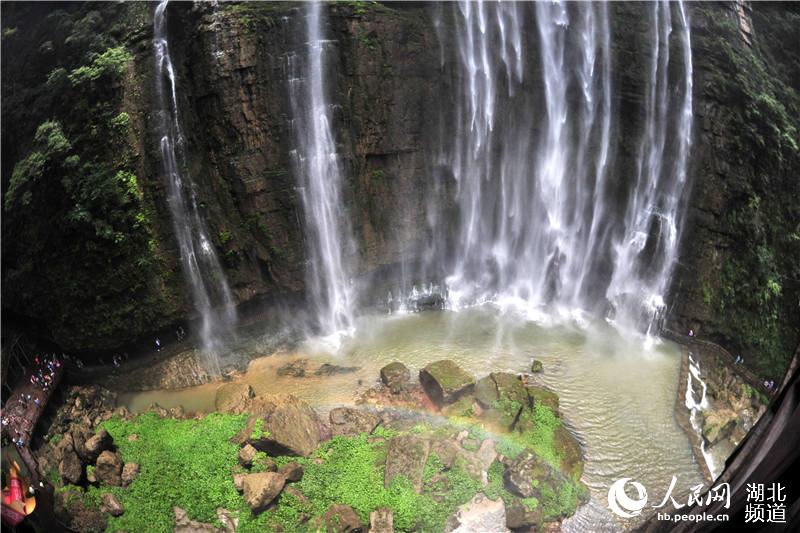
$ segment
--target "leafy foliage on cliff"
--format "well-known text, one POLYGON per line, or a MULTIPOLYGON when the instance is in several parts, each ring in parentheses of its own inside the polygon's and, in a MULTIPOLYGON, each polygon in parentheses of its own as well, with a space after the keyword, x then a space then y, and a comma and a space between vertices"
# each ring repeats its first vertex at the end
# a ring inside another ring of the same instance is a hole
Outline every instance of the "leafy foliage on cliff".
POLYGON ((730 196, 723 218, 726 229, 732 237, 729 256, 721 267, 720 277, 706 281, 703 288, 704 299, 714 310, 727 346, 751 355, 747 360, 762 374, 775 378, 782 375, 798 341, 800 286, 800 204, 796 201, 800 194, 797 177, 800 167, 800 87, 796 86, 798 67, 797 46, 786 45, 793 41, 799 45, 796 29, 800 23, 800 12, 797 8, 754 5, 755 40, 754 49, 744 44, 734 19, 698 7, 710 24, 706 47, 710 54, 702 59, 712 66, 705 92, 721 106, 719 113, 727 131, 733 134, 724 139, 725 150, 733 155, 724 187, 730 196))
POLYGON ((3 85, 3 118, 14 125, 15 139, 3 138, 3 215, 3 271, 4 307, 18 316, 48 324, 49 334, 66 347, 101 348, 155 328, 175 304, 161 302, 158 289, 167 273, 158 255, 152 225, 152 207, 144 201, 136 175, 141 169, 136 148, 132 144, 132 120, 123 108, 126 89, 132 79, 131 56, 123 24, 135 7, 115 10, 93 10, 87 4, 37 18, 34 7, 12 9, 10 17, 27 41, 18 41, 19 33, 3 41, 3 77, 19 79, 18 86, 3 85), (47 38, 38 51, 23 49, 26 43, 47 38))

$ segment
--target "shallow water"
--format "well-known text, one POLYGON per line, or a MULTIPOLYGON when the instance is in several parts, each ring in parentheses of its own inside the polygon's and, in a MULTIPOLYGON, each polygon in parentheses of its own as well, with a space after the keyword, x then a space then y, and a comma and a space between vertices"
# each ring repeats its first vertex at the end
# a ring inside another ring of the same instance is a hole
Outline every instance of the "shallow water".
MULTIPOLYGON (((492 371, 527 372, 534 357, 544 363, 544 372, 533 378, 559 393, 562 415, 585 449, 586 461, 584 480, 591 490, 593 504, 564 528, 573 530, 598 529, 611 530, 632 527, 636 520, 624 522, 607 511, 608 487, 616 480, 626 476, 645 485, 650 499, 642 514, 649 514, 662 501, 673 475, 677 476, 676 500, 686 502, 679 494, 703 481, 688 440, 674 418, 680 366, 680 349, 667 341, 645 349, 641 339, 626 339, 605 323, 591 325, 584 329, 562 325, 541 326, 514 315, 486 307, 458 311, 359 318, 354 335, 340 339, 310 339, 294 350, 254 360, 241 380, 250 384, 258 392, 290 392, 320 407, 353 402, 354 394, 375 384, 380 367, 394 360, 402 361, 415 373, 427 363, 449 357, 478 378, 492 371), (303 356, 315 362, 360 367, 356 372, 334 376, 294 378, 277 376, 276 370, 286 362, 303 356), (329 349, 333 340, 342 341, 336 356, 329 349)), ((140 410, 154 401, 166 407, 180 404, 190 411, 212 410, 216 384, 177 391, 156 391, 125 395, 120 399, 133 410, 140 410)))

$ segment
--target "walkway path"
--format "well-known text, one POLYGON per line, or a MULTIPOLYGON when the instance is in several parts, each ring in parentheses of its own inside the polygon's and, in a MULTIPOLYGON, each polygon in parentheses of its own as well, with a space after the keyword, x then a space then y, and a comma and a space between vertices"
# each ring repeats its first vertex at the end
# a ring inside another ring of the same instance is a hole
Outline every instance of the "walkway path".
POLYGON ((668 339, 689 347, 699 352, 704 351, 718 358, 725 363, 734 372, 753 388, 764 393, 768 397, 772 397, 776 392, 777 386, 773 391, 764 386, 764 382, 744 365, 740 363, 736 363, 736 359, 724 348, 719 345, 709 341, 701 340, 693 336, 683 335, 668 329, 661 330, 661 336, 668 339))
POLYGON ((33 484, 38 484, 39 478, 37 464, 30 451, 31 438, 39 418, 44 411, 63 374, 63 365, 55 366, 52 373, 52 379, 46 389, 31 380, 32 376, 37 375, 40 367, 46 372, 48 370, 43 358, 41 358, 43 365, 28 371, 24 377, 7 399, 2 411, 3 422, 2 434, 16 444, 22 438, 22 445, 17 444, 17 449, 31 475, 33 484))

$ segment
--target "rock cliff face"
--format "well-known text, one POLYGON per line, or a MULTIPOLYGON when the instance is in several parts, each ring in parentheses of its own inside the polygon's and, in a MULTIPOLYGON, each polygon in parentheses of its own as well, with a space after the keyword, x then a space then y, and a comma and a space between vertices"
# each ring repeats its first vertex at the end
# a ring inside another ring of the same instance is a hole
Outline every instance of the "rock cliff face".
MULTIPOLYGON (((39 327, 67 349, 103 349, 124 343, 190 314, 171 228, 150 110, 154 95, 151 4, 68 5, 59 16, 48 15, 54 6, 10 5, 3 22, 3 117, 14 133, 3 137, 3 265, 4 311, 39 327), (69 155, 97 164, 114 161, 123 153, 124 170, 135 175, 133 197, 100 207, 74 191, 69 155), (118 76, 100 74, 83 85, 72 80, 82 66, 99 67, 97 57, 115 46, 130 54, 118 76), (71 144, 68 152, 49 153, 46 139, 33 140, 38 127, 46 121, 58 121, 71 144), (116 146, 99 129, 124 112, 129 120, 116 146), (46 156, 47 168, 38 174, 14 170, 35 151, 46 156), (61 243, 76 239, 101 241, 96 246, 67 251, 61 243), (113 226, 121 243, 101 237, 103 224, 113 226), (8 202, 9 190, 19 197, 30 191, 29 203, 8 202), (132 224, 112 218, 119 213, 131 215, 132 224), (30 245, 40 239, 49 246, 30 245)), ((671 322, 776 363, 798 339, 797 300, 800 257, 797 169, 797 58, 784 43, 798 38, 790 32, 799 15, 796 7, 755 5, 747 35, 741 32, 733 4, 691 5, 696 123, 692 162, 694 181, 682 255, 671 302, 671 322)), ((233 289, 241 302, 303 294, 306 257, 301 209, 290 157, 292 139, 287 84, 287 56, 304 50, 304 10, 294 4, 172 4, 168 8, 169 34, 189 155, 187 166, 233 289)), ((446 27, 436 28, 436 7, 414 3, 338 3, 327 7, 327 31, 336 45, 338 61, 329 72, 337 140, 347 170, 343 193, 356 239, 360 275, 376 279, 402 262, 413 263, 431 237, 425 206, 434 204, 444 220, 452 210, 452 179, 435 179, 437 143, 447 134, 452 85, 463 82, 441 61, 458 53, 446 27)), ((614 82, 617 87, 616 169, 632 164, 641 124, 644 74, 639 62, 646 44, 647 20, 640 5, 614 4, 612 10, 614 82)))

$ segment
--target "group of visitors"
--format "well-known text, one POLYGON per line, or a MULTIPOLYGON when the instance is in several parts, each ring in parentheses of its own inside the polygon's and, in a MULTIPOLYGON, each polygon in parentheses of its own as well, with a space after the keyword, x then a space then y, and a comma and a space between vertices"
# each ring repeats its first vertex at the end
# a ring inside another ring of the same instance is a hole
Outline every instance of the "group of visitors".
POLYGON ((30 433, 32 424, 30 420, 25 415, 25 410, 20 413, 18 409, 14 409, 15 405, 10 409, 7 407, 2 417, 2 426, 5 433, 9 434, 13 433, 11 440, 17 447, 21 448, 25 446, 26 442, 24 435, 30 433), (9 409, 12 413, 8 413, 9 409))
POLYGON ((13 443, 19 448, 25 447, 33 426, 38 411, 42 408, 48 394, 57 381, 57 375, 63 364, 61 358, 54 354, 35 355, 29 379, 30 386, 23 386, 16 399, 9 399, 0 418, 4 436, 8 436, 13 443))
POLYGON ((765 380, 763 384, 766 389, 771 392, 776 389, 776 385, 774 380, 765 380))
POLYGON ((30 380, 31 384, 39 387, 46 393, 53 384, 55 375, 62 365, 60 359, 54 354, 49 355, 37 356, 34 358, 35 366, 31 375, 30 380))
MULTIPOLYGON (((175 336, 178 343, 182 342, 186 337, 186 332, 183 326, 179 325, 175 331, 175 336)), ((154 343, 156 351, 160 352, 163 346, 162 345, 160 338, 156 337, 154 343)))

